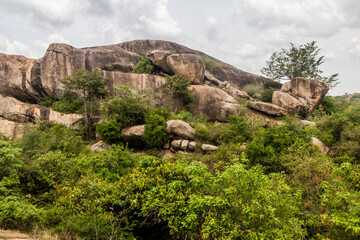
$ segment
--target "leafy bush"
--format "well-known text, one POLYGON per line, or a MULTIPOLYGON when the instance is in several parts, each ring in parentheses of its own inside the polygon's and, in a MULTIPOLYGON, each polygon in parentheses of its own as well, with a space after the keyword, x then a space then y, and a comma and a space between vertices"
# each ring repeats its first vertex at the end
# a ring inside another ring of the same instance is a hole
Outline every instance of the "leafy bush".
POLYGON ((264 91, 264 83, 255 83, 253 84, 248 84, 244 86, 242 90, 246 92, 250 96, 257 99, 261 99, 262 95, 264 91))
POLYGON ((167 75, 166 78, 166 82, 167 80, 168 87, 174 99, 181 101, 184 105, 188 105, 192 103, 193 101, 192 92, 194 92, 187 87, 189 87, 191 82, 183 77, 181 76, 176 75, 172 76, 167 75))
POLYGON ((39 128, 32 129, 25 133, 19 144, 23 151, 31 155, 42 154, 51 151, 60 150, 64 153, 72 155, 77 155, 82 152, 87 151, 85 145, 79 132, 73 129, 68 128, 64 125, 60 124, 40 124, 39 128))
POLYGON ((26 201, 22 200, 18 197, 14 196, 8 196, 10 197, 0 198, 0 225, 3 227, 1 228, 10 229, 31 230, 35 224, 41 223, 42 219, 42 210, 31 204, 26 201))
POLYGON ((143 134, 142 138, 146 144, 148 148, 158 147, 162 147, 169 139, 167 134, 165 130, 167 126, 165 117, 160 114, 156 112, 150 112, 146 118, 146 122, 144 134, 143 134))
POLYGON ((52 108, 54 110, 63 113, 82 113, 83 111, 83 103, 77 98, 76 94, 67 91, 64 94, 60 99, 54 98, 49 95, 39 100, 38 104, 41 105, 52 108))
POLYGON ((140 59, 140 60, 135 67, 135 72, 137 73, 141 73, 152 74, 155 68, 154 67, 154 66, 150 60, 144 56, 143 55, 140 59))
POLYGON ((103 137, 106 142, 111 143, 115 143, 120 142, 122 138, 121 131, 121 126, 115 119, 102 123, 97 123, 95 124, 96 128, 96 133, 97 133, 102 137, 103 137))
POLYGON ((102 103, 101 107, 102 117, 105 119, 114 120, 124 128, 135 125, 144 124, 146 115, 151 108, 149 102, 149 98, 145 95, 141 93, 134 93, 130 88, 125 86, 122 86, 117 89, 117 95, 111 99, 108 100, 102 103))
POLYGON ((215 64, 212 60, 208 59, 209 58, 205 56, 201 56, 202 59, 204 63, 206 68, 210 73, 215 74, 216 74, 216 72, 220 67, 220 65, 215 64))
POLYGON ((6 195, 11 187, 16 186, 20 183, 18 173, 21 168, 23 164, 20 158, 21 149, 13 147, 12 143, 4 140, 0 140, 0 167, 1 165, 0 172, 0 195, 6 195))
POLYGON ((273 88, 268 88, 264 90, 261 95, 261 101, 266 102, 272 102, 272 98, 273 92, 276 90, 273 88))

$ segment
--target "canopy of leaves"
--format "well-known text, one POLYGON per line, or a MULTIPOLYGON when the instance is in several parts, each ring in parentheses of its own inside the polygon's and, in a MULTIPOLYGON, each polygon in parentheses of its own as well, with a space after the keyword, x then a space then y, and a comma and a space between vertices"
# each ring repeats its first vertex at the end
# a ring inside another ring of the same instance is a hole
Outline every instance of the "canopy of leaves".
POLYGON ((335 87, 339 82, 338 78, 338 74, 334 74, 328 77, 323 76, 323 71, 318 67, 324 63, 324 56, 318 56, 320 50, 318 46, 316 46, 316 40, 297 47, 292 43, 290 43, 290 49, 284 49, 284 48, 277 52, 273 52, 270 58, 266 63, 265 67, 261 69, 261 73, 270 79, 279 81, 286 80, 290 80, 296 77, 301 77, 313 79, 321 81, 326 83, 331 88, 335 87))

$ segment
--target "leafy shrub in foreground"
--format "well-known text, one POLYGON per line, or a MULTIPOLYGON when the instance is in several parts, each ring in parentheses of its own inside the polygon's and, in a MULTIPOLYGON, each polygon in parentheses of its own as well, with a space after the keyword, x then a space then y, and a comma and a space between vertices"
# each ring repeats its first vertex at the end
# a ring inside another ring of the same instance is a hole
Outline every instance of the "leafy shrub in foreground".
POLYGON ((272 102, 272 98, 273 92, 276 90, 273 88, 268 88, 264 90, 261 95, 261 101, 266 102, 272 102))
POLYGON ((180 101, 185 105, 190 105, 193 101, 192 92, 194 91, 187 88, 190 86, 191 82, 183 77, 178 75, 171 76, 167 75, 166 78, 166 82, 167 80, 168 87, 173 97, 174 98, 180 101))
POLYGON ((150 112, 146 118, 146 120, 145 131, 142 137, 146 144, 148 148, 158 147, 162 147, 169 139, 167 134, 165 130, 167 126, 165 117, 160 114, 158 114, 155 112, 150 112))
POLYGON ((102 123, 99 123, 95 124, 96 128, 96 133, 97 133, 104 138, 105 141, 109 143, 115 143, 120 142, 122 137, 121 132, 121 126, 115 119, 102 123))

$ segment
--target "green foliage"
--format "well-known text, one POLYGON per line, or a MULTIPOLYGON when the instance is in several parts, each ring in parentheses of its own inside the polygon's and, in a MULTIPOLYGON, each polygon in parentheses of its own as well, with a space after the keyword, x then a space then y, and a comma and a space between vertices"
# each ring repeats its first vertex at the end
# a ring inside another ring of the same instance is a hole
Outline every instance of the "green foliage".
POLYGON ((95 124, 96 128, 96 133, 97 133, 102 137, 103 137, 106 142, 109 143, 115 143, 120 142, 122 138, 121 131, 121 126, 115 119, 102 123, 97 123, 95 124))
POLYGON ((264 91, 264 83, 256 83, 252 84, 248 84, 244 86, 242 90, 246 92, 250 96, 257 99, 261 99, 264 91))
POLYGON ((328 77, 322 76, 323 72, 319 67, 324 61, 324 56, 317 57, 320 51, 319 46, 316 46, 316 40, 297 47, 292 43, 290 43, 290 49, 284 49, 284 48, 277 52, 272 53, 271 57, 266 63, 266 67, 261 69, 261 73, 270 78, 271 79, 280 81, 283 80, 290 80, 296 77, 302 77, 309 78, 317 80, 324 82, 331 88, 335 87, 339 82, 338 78, 338 74, 334 74, 328 77))
POLYGON ((145 56, 141 56, 140 60, 135 67, 135 72, 138 73, 142 73, 151 74, 153 73, 155 68, 151 61, 147 58, 145 56))
POLYGON ((10 188, 19 184, 19 178, 18 173, 21 168, 23 164, 20 158, 21 149, 15 147, 9 142, 4 140, 0 140, 0 167, 1 165, 0 172, 0 195, 7 195, 10 188))
POLYGON ((73 155, 77 155, 82 152, 86 151, 86 147, 82 139, 82 138, 76 130, 68 128, 64 125, 60 124, 41 123, 39 127, 32 129, 25 133, 23 137, 19 143, 19 147, 21 147, 26 154, 33 155, 43 154, 49 151, 59 150, 67 154, 73 155))
POLYGON ((63 113, 82 113, 83 111, 82 106, 83 108, 83 103, 78 99, 76 95, 71 93, 72 92, 65 92, 63 96, 59 99, 54 98, 49 95, 39 100, 38 104, 41 105, 52 108, 54 110, 63 113))
POLYGON ((140 93, 133 92, 130 88, 125 86, 120 86, 117 90, 116 96, 102 103, 101 106, 102 117, 106 119, 114 120, 124 128, 130 126, 137 125, 145 123, 145 117, 148 112, 151 108, 149 103, 150 101, 147 95, 140 93))
POLYGON ((272 103, 270 102, 272 102, 272 98, 273 92, 276 90, 273 88, 269 88, 267 89, 266 89, 262 92, 261 97, 261 101, 266 102, 272 103))
POLYGON ((207 58, 209 57, 205 56, 201 56, 202 59, 204 63, 206 68, 210 73, 215 74, 216 74, 216 72, 220 67, 221 66, 216 64, 211 60, 207 58))
POLYGON ((10 197, 0 198, 0 224, 1 228, 10 229, 31 230, 35 225, 40 223, 43 220, 42 215, 43 211, 30 203, 26 201, 22 200, 18 197, 14 196, 8 196, 10 197))
POLYGON ((159 109, 149 113, 146 117, 145 123, 146 122, 144 134, 143 134, 142 138, 146 144, 148 148, 161 147, 169 140, 167 133, 165 132, 167 126, 166 123, 166 119, 164 116, 164 114, 169 117, 171 113, 161 111, 161 109, 159 109))
POLYGON ((172 76, 167 75, 166 78, 166 82, 167 80, 168 87, 174 99, 181 101, 184 105, 188 105, 192 103, 193 99, 192 94, 193 90, 190 90, 189 87, 191 82, 183 77, 181 76, 176 75, 172 76))

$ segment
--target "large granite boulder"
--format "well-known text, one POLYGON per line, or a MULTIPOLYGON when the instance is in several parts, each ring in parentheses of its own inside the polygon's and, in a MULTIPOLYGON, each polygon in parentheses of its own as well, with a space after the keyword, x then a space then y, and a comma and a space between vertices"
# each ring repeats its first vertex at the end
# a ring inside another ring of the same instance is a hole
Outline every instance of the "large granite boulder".
POLYGON ((7 119, 0 117, 0 133, 10 139, 18 139, 22 137, 25 129, 28 125, 29 124, 16 122, 15 121, 11 121, 7 119))
POLYGON ((174 73, 174 74, 182 76, 191 81, 191 84, 202 84, 204 79, 205 65, 201 57, 197 55, 193 54, 172 54, 166 58, 166 62, 167 64, 174 73))
POLYGON ((184 139, 191 140, 195 139, 195 131, 188 123, 181 120, 170 120, 166 122, 167 126, 166 128, 166 132, 170 135, 175 136, 172 138, 177 138, 179 137, 184 139))
POLYGON ((173 72, 171 68, 168 65, 166 61, 167 57, 174 53, 173 52, 169 50, 154 50, 152 51, 145 56, 152 61, 153 65, 159 68, 164 72, 168 74, 173 74, 173 72))
MULTIPOLYGON (((305 111, 306 114, 311 113, 320 103, 323 98, 329 90, 328 85, 322 82, 316 80, 297 77, 286 83, 282 86, 281 91, 287 93, 296 98, 302 102, 306 102, 305 111)), ((292 107, 290 106, 285 106, 286 102, 278 101, 279 105, 287 109, 292 107)), ((275 99, 273 94, 273 103, 275 103, 274 100, 277 101, 277 99, 275 99)), ((291 101, 290 104, 294 104, 291 101)))
POLYGON ((272 103, 279 106, 284 108, 288 113, 293 114, 299 113, 302 114, 306 114, 309 110, 309 108, 307 102, 302 98, 296 98, 289 94, 289 93, 278 91, 274 91, 272 98, 272 103))

